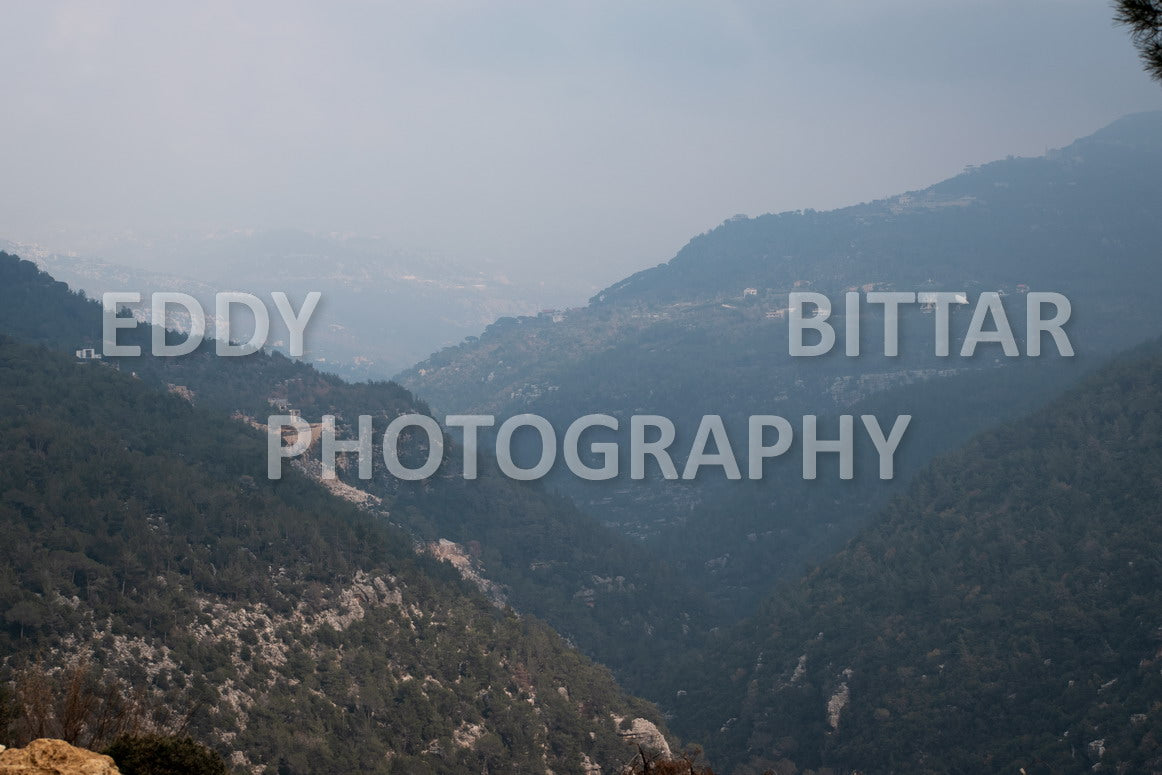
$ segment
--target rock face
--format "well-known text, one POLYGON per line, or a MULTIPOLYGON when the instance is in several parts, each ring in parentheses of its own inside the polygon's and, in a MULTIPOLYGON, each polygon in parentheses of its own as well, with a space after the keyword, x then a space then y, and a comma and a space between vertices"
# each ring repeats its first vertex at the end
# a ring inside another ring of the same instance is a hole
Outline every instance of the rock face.
POLYGON ((78 748, 58 739, 36 739, 24 748, 7 749, 0 752, 0 775, 119 775, 119 771, 111 757, 78 748))
MULTIPOLYGON (((628 742, 635 745, 639 744, 661 754, 661 758, 665 760, 671 760, 675 757, 665 737, 654 723, 644 718, 634 718, 628 730, 620 731, 620 736, 628 742)), ((613 719, 620 729, 624 722, 624 718, 614 715, 613 719)))

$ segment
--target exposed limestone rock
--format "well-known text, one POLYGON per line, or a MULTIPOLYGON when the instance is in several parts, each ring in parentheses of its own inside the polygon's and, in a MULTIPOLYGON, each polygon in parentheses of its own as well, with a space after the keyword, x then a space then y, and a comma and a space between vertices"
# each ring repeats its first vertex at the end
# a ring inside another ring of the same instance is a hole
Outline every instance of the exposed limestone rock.
MULTIPOLYGON (((845 680, 831 696, 827 704, 827 710, 828 722, 832 729, 838 729, 839 724, 842 711, 848 704, 850 700, 850 690, 845 680)), ((851 669, 843 671, 844 678, 850 678, 851 674, 851 669)))
POLYGON ((333 494, 349 502, 362 507, 378 507, 382 505, 382 500, 373 494, 352 486, 339 479, 325 479, 319 478, 320 483, 333 494))
POLYGON ((465 721, 461 723, 457 729, 453 732, 453 740, 454 744, 461 748, 471 748, 484 733, 484 729, 483 725, 470 723, 465 721))
POLYGON ((467 551, 459 543, 444 539, 420 545, 420 552, 428 554, 442 561, 448 562, 458 571, 462 578, 476 586, 489 600, 499 607, 504 607, 506 600, 501 587, 497 584, 481 575, 479 568, 467 551))
POLYGON ((602 768, 590 759, 587 754, 582 753, 581 758, 581 772, 585 775, 601 775, 602 771, 602 768))
POLYGON ((799 657, 797 664, 790 679, 790 684, 794 685, 800 682, 806 675, 807 655, 805 654, 799 657))
MULTIPOLYGON (((401 624, 408 625, 411 617, 423 615, 413 604, 405 607, 403 591, 393 576, 376 576, 359 569, 348 586, 332 589, 320 589, 318 599, 298 602, 291 613, 280 613, 266 604, 244 606, 207 595, 193 596, 200 614, 187 631, 205 645, 227 643, 232 647, 235 676, 223 679, 217 687, 217 700, 207 711, 212 715, 229 712, 237 731, 246 730, 251 712, 263 693, 280 681, 292 682, 273 671, 257 679, 253 676, 256 664, 265 663, 276 668, 285 664, 293 642, 328 625, 339 632, 365 617, 372 609, 399 607, 401 624), (243 648, 249 652, 244 659, 243 648)), ((93 644, 102 644, 104 660, 113 668, 143 672, 151 683, 172 682, 182 671, 169 647, 155 641, 113 633, 111 621, 91 621, 85 627, 65 638, 53 655, 63 661, 92 658, 93 644)), ((238 770, 250 772, 264 768, 244 761, 244 752, 231 751, 236 733, 221 731, 214 734, 238 770)), ((271 569, 272 575, 285 575, 285 568, 271 569)))
MULTIPOLYGON (((639 744, 648 750, 660 752, 664 759, 669 760, 674 758, 672 751, 666 739, 654 723, 640 717, 633 719, 630 728, 619 732, 622 738, 633 744, 639 744)), ((613 716, 614 721, 620 730, 625 717, 613 716)))
POLYGON ((169 383, 167 385, 168 392, 175 395, 191 404, 195 403, 195 392, 186 386, 169 383))
POLYGON ((0 775, 119 775, 119 771, 110 757, 75 747, 61 740, 43 738, 34 740, 27 747, 0 751, 0 775))
POLYGON ((88 660, 92 660, 93 644, 99 640, 104 647, 103 661, 109 666, 130 667, 142 671, 151 683, 162 677, 170 681, 179 668, 170 649, 163 644, 157 644, 140 637, 131 637, 113 633, 106 623, 93 623, 92 630, 67 634, 62 640, 63 652, 88 660))

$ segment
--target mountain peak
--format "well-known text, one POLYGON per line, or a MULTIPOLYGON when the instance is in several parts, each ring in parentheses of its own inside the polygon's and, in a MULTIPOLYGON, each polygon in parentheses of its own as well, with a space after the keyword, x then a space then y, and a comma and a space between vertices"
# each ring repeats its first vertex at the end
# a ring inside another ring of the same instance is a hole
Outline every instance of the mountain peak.
POLYGON ((1118 119, 1092 134, 1075 141, 1069 148, 1099 144, 1119 146, 1124 148, 1145 149, 1155 150, 1162 146, 1162 111, 1149 111, 1129 114, 1118 119))

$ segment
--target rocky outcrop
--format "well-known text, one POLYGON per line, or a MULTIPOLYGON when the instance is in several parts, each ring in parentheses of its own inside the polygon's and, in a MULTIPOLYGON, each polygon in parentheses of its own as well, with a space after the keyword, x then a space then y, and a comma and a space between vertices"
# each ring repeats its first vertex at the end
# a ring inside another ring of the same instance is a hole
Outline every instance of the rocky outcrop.
POLYGON ((839 726, 842 712, 850 702, 850 690, 847 681, 853 676, 853 671, 849 668, 844 670, 841 675, 844 680, 832 695, 827 704, 827 711, 828 723, 833 730, 837 730, 839 726))
POLYGON ((582 753, 581 758, 581 772, 585 775, 602 775, 602 768, 598 765, 591 761, 587 754, 582 753))
POLYGON ((60 739, 36 739, 24 747, 0 751, 0 775, 119 775, 119 771, 112 758, 73 746, 60 739))
POLYGON ((450 563, 465 580, 473 584, 490 600, 498 607, 505 607, 507 602, 501 586, 483 576, 478 565, 463 545, 442 538, 437 541, 420 544, 417 548, 420 553, 425 553, 442 561, 450 563))
POLYGON ((635 718, 627 724, 624 718, 613 715, 614 722, 618 726, 620 738, 634 745, 640 745, 651 751, 659 753, 663 760, 674 760, 674 755, 666 738, 654 723, 644 718, 635 718))

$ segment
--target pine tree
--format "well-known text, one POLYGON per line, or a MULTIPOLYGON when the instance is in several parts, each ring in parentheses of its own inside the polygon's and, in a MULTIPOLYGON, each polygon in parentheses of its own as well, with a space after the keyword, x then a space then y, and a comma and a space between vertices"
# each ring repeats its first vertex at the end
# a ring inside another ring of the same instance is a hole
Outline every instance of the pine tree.
POLYGON ((1162 0, 1117 0, 1115 18, 1116 22, 1130 28, 1132 40, 1140 55, 1146 70, 1154 79, 1162 81, 1162 0))

